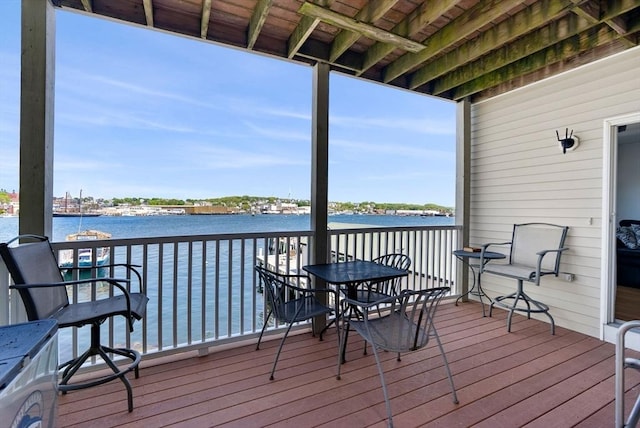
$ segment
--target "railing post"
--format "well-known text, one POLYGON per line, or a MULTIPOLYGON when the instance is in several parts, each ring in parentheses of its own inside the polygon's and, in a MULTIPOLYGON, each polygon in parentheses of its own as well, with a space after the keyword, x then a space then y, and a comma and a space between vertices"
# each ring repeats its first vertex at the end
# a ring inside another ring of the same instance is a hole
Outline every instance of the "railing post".
MULTIPOLYGON (((329 249, 327 228, 328 208, 328 153, 329 99, 329 82, 330 66, 325 63, 318 63, 313 67, 312 132, 312 156, 311 204, 312 208, 311 215, 311 229, 313 233, 313 240, 310 254, 312 263, 326 263, 329 249)), ((323 330, 326 324, 326 317, 317 317, 314 324, 318 333, 323 330)), ((327 287, 322 281, 314 281, 315 287, 327 287)))
MULTIPOLYGON (((456 196, 455 217, 457 226, 462 226, 458 243, 460 249, 469 244, 470 234, 469 223, 470 225, 470 215, 471 155, 471 104, 469 99, 463 99, 457 103, 456 118, 456 196)), ((461 263, 457 263, 456 276, 456 288, 461 293, 466 293, 468 290, 469 274, 469 269, 464 269, 461 263)), ((463 298, 463 302, 467 300, 468 295, 463 298)))

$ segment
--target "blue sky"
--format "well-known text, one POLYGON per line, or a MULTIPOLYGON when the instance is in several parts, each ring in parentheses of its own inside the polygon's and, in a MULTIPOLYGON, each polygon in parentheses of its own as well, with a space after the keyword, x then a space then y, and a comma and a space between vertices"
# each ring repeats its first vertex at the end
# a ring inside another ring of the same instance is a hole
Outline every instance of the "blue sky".
MULTIPOLYGON (((312 71, 310 67, 157 32, 58 10, 56 14, 56 67, 54 161, 54 196, 80 194, 106 198, 121 197, 209 198, 233 195, 275 196, 310 199, 311 121, 311 87, 312 71)), ((331 201, 433 203, 453 207, 455 198, 455 104, 332 73, 330 83, 329 197, 331 201)), ((0 1, 0 170, 0 188, 18 191, 20 50, 20 0, 0 1)))

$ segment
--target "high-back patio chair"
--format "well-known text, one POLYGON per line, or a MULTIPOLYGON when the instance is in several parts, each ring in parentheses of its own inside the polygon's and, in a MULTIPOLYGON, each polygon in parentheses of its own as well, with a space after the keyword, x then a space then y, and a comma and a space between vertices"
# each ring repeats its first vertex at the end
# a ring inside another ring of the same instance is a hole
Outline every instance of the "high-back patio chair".
POLYGON ((490 305, 489 317, 495 304, 509 310, 507 321, 508 330, 510 333, 513 311, 526 312, 528 319, 532 313, 545 313, 551 322, 551 333, 555 335, 555 325, 553 317, 549 313, 548 305, 533 299, 524 292, 523 287, 524 281, 539 285, 541 277, 547 275, 554 275, 558 277, 561 257, 565 250, 564 243, 569 227, 545 223, 514 224, 511 241, 502 243, 489 243, 482 246, 480 265, 483 273, 489 273, 510 278, 517 279, 517 288, 515 292, 508 295, 496 297, 490 305), (504 264, 493 262, 486 263, 482 258, 482 254, 492 246, 500 246, 500 245, 509 247, 508 263, 504 264), (514 301, 508 305, 505 300, 514 301), (522 301, 525 305, 519 305, 522 301))
MULTIPOLYGON (((392 279, 372 282, 366 282, 360 285, 357 290, 357 300, 361 302, 371 302, 379 300, 386 297, 398 295, 403 277, 397 277, 392 279)), ((392 253, 380 256, 372 260, 373 262, 393 267, 404 270, 408 270, 411 265, 411 260, 406 254, 392 253)))
MULTIPOLYGON (((316 332, 313 324, 315 317, 338 313, 337 306, 338 302, 337 293, 334 289, 318 289, 310 288, 310 277, 306 275, 294 274, 282 274, 274 272, 260 266, 255 267, 263 287, 268 313, 264 318, 264 323, 255 349, 258 350, 264 333, 272 315, 278 323, 287 324, 287 328, 280 342, 270 375, 270 380, 273 380, 277 363, 285 341, 294 323, 312 320, 312 332, 316 332)), ((322 340, 322 332, 319 339, 322 340)))
MULTIPOLYGON (((431 338, 435 339, 444 361, 444 365, 452 391, 453 403, 458 403, 456 391, 444 350, 433 321, 437 307, 443 296, 451 290, 448 286, 436 288, 417 290, 401 290, 398 295, 384 298, 378 301, 366 303, 346 298, 345 303, 352 305, 357 305, 362 313, 362 319, 343 317, 343 330, 348 325, 361 335, 365 341, 372 346, 381 382, 386 407, 389 427, 393 426, 392 412, 379 353, 382 350, 397 353, 398 362, 402 353, 418 350, 427 346, 431 338), (381 315, 377 309, 382 305, 386 308, 381 315)), ((339 361, 338 368, 338 377, 340 377, 341 365, 339 361)), ((341 348, 346 345, 344 333, 341 348)))
POLYGON ((91 343, 89 349, 81 355, 60 365, 62 376, 57 389, 64 393, 98 385, 120 378, 127 390, 129 413, 133 410, 132 388, 125 374, 133 370, 137 379, 139 375, 138 367, 141 357, 137 350, 121 348, 111 348, 100 343, 100 325, 111 317, 122 316, 126 318, 129 331, 133 331, 133 323, 144 316, 148 299, 142 292, 143 288, 140 274, 131 266, 127 266, 138 281, 139 292, 130 292, 130 280, 124 279, 102 278, 65 281, 48 238, 35 235, 22 235, 0 245, 0 254, 14 282, 11 288, 17 289, 23 302, 29 320, 56 319, 60 328, 91 325, 91 343), (92 301, 70 303, 67 291, 67 286, 99 283, 113 289, 109 297, 92 301), (72 377, 88 359, 99 355, 113 372, 98 378, 77 382, 71 382, 72 377), (131 364, 119 368, 109 355, 121 356, 131 360, 131 364))

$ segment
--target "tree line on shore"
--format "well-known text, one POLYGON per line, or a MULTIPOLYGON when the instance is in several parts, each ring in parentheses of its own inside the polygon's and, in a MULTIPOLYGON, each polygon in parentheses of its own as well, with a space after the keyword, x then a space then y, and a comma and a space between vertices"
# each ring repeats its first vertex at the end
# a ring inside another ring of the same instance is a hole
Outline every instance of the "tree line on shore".
MULTIPOLYGON (((79 197, 72 198, 70 202, 80 204, 88 208, 92 206, 138 206, 142 205, 157 206, 177 206, 205 204, 232 207, 249 207, 261 204, 293 203, 300 207, 312 205, 310 200, 281 198, 273 196, 266 197, 242 195, 243 196, 228 196, 217 198, 195 199, 157 198, 126 197, 122 198, 115 197, 110 200, 106 199, 95 199, 90 196, 83 196, 81 202, 79 197)), ((437 211, 443 213, 453 213, 453 208, 439 205, 434 203, 419 204, 403 203, 384 203, 369 201, 362 202, 330 202, 331 208, 339 211, 370 212, 410 210, 437 211)), ((8 203, 10 199, 7 190, 0 189, 0 203, 4 202, 8 203)))

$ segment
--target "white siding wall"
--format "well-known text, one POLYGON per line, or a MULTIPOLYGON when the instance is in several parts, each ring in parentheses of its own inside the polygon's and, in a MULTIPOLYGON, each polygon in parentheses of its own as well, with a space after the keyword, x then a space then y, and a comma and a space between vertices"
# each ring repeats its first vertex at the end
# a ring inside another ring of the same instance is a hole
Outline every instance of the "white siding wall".
MULTIPOLYGON (((550 277, 543 277, 540 287, 525 283, 525 292, 549 305, 557 325, 598 337, 600 320, 601 248, 603 177, 603 121, 608 118, 640 111, 640 49, 636 48, 601 61, 474 105, 471 111, 471 199, 470 244, 476 245, 488 242, 510 241, 513 223, 547 222, 570 226, 566 245, 571 249, 563 256, 561 270, 575 274, 573 283, 550 277), (567 127, 580 138, 580 146, 574 151, 563 155, 556 138, 556 129, 563 135, 567 127)), ((515 292, 515 281, 487 274, 483 279, 483 287, 491 297, 515 292)))

